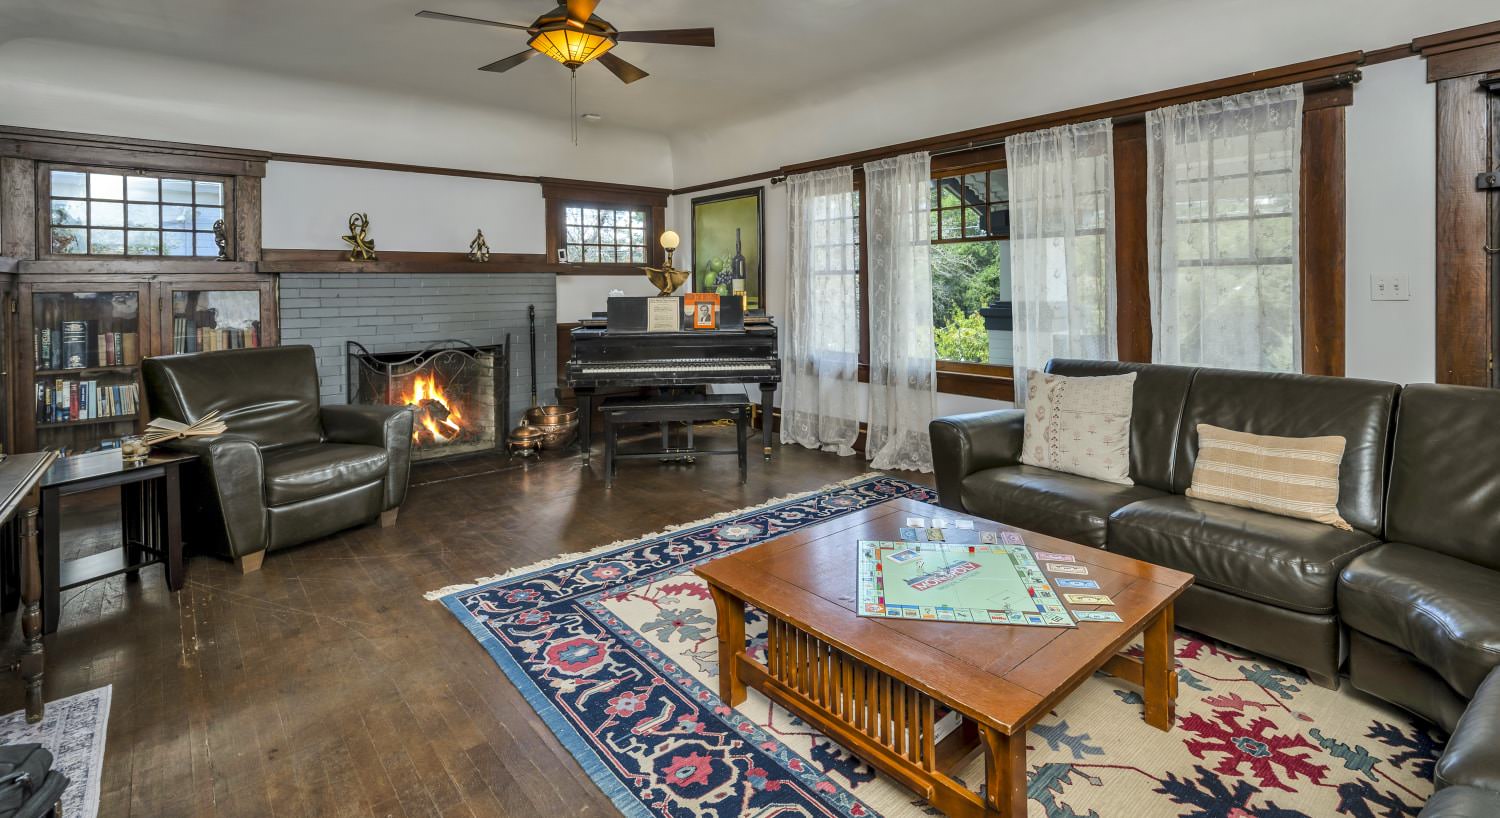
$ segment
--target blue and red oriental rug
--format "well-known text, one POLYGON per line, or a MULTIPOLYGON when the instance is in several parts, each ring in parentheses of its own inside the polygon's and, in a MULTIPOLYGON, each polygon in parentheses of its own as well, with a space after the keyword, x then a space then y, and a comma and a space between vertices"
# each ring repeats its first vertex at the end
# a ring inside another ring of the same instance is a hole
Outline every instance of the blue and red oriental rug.
MULTIPOLYGON (((729 709, 717 696, 716 616, 706 586, 690 572, 694 565, 800 528, 898 497, 935 501, 932 490, 891 477, 873 476, 799 497, 775 502, 462 589, 440 597, 625 816, 917 816, 934 810, 753 690, 744 705, 729 709)), ((1175 646, 1180 686, 1176 727, 1166 734, 1142 723, 1138 690, 1103 675, 1092 677, 1029 734, 1029 815, 1050 818, 1294 818, 1415 816, 1430 793, 1439 741, 1410 717, 1349 690, 1327 691, 1272 661, 1181 633, 1175 646)), ((978 789, 982 760, 975 757, 960 777, 978 789)), ((751 610, 748 633, 763 640, 766 619, 751 610)))

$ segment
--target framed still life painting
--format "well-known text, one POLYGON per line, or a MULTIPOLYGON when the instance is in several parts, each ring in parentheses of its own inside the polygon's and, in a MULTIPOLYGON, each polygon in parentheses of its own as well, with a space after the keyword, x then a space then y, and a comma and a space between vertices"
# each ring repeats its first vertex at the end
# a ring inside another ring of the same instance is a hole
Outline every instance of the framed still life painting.
POLYGON ((744 295, 746 310, 765 308, 763 187, 693 198, 692 202, 693 278, 693 292, 715 293, 721 296, 744 295))

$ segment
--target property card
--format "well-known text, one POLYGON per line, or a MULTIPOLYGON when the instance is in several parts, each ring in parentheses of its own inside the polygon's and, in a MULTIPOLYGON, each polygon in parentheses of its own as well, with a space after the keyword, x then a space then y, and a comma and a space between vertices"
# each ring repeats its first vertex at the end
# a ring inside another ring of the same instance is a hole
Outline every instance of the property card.
POLYGON ((1122 622, 1121 617, 1116 613, 1109 611, 1071 611, 1072 615, 1078 622, 1113 622, 1117 623, 1122 622))
POLYGON ((906 526, 914 528, 925 528, 927 524, 926 518, 914 517, 908 517, 906 520, 906 526))
POLYGON ((1097 589, 1100 587, 1097 581, 1084 579, 1058 578, 1052 581, 1060 587, 1066 588, 1083 589, 1097 589))
POLYGON ((949 519, 940 517, 931 519, 929 526, 932 528, 939 529, 944 529, 949 527, 951 521, 949 519))
POLYGON ((1045 570, 1051 573, 1059 573, 1081 575, 1086 575, 1088 572, 1087 568, 1074 564, 1044 563, 1045 570))
POLYGON ((1069 603, 1075 605, 1114 605, 1113 601, 1109 596, 1100 594, 1063 594, 1064 599, 1069 603))
POLYGON ((974 530, 974 520, 964 519, 960 519, 953 522, 954 527, 961 530, 974 530))
POLYGON ((946 540, 942 529, 938 528, 929 528, 927 531, 927 540, 930 542, 943 542, 946 540))
POLYGON ((899 531, 901 539, 904 541, 913 542, 918 540, 917 529, 910 527, 901 527, 899 531))
POLYGON ((1036 559, 1041 561, 1060 562, 1075 562, 1076 558, 1072 555, 1052 552, 1040 551, 1034 551, 1033 554, 1036 559))
POLYGON ((998 536, 996 532, 990 531, 983 531, 980 538, 982 543, 991 545, 998 544, 998 536))
POLYGON ((1015 532, 1008 531, 1000 533, 1002 543, 1019 545, 1024 543, 1021 535, 1015 532))

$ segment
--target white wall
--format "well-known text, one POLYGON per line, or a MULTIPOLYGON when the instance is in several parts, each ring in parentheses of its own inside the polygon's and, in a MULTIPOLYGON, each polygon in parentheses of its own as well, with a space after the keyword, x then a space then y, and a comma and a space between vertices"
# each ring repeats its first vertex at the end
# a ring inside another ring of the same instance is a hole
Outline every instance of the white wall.
POLYGON ((1435 380, 1435 306, 1436 158, 1435 85, 1426 82, 1424 60, 1411 58, 1367 67, 1346 120, 1347 196, 1346 333, 1346 375, 1408 383, 1435 380), (1410 301, 1371 301, 1371 276, 1405 275, 1410 281, 1410 301))

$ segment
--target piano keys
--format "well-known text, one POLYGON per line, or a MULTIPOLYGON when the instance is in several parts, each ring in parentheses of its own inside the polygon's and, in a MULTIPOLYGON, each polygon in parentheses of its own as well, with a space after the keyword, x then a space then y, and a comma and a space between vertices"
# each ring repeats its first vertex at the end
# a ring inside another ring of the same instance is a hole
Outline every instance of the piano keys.
MULTIPOLYGON (((758 384, 764 418, 770 419, 775 391, 781 378, 776 326, 764 323, 741 331, 694 331, 659 333, 612 333, 598 327, 581 327, 571 330, 572 353, 565 369, 565 380, 578 397, 580 412, 580 444, 586 463, 589 457, 591 440, 590 422, 596 389, 614 387, 677 387, 722 384, 758 384)), ((763 444, 766 457, 771 454, 771 423, 763 421, 763 444)))

